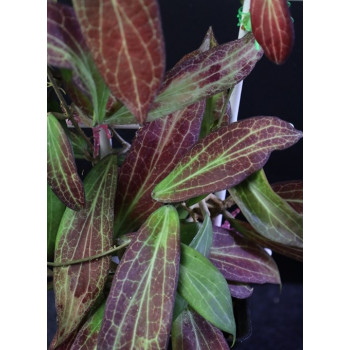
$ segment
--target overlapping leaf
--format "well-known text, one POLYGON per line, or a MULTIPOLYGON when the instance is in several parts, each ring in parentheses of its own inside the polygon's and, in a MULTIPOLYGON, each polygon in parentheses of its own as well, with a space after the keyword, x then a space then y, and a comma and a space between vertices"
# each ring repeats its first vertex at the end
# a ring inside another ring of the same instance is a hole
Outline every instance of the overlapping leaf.
POLYGON ((72 0, 84 35, 99 70, 114 96, 125 104, 140 123, 145 121, 149 110, 162 81, 165 65, 164 45, 157 0, 135 0, 131 1, 113 0, 72 0))
POLYGON ((304 213, 303 212, 303 181, 288 181, 284 182, 281 182, 273 184, 271 186, 274 192, 278 194, 282 198, 296 211, 300 214, 304 213))
POLYGON ((106 303, 104 301, 96 311, 87 321, 82 327, 79 331, 72 346, 70 350, 97 350, 97 342, 98 336, 102 323, 106 303))
MULTIPOLYGON (((90 257, 110 249, 112 244, 113 222, 113 209, 117 175, 116 156, 112 155, 105 158, 94 167, 87 176, 84 182, 86 193, 86 207, 78 212, 68 209, 64 213, 58 232, 56 241, 55 262, 62 263, 90 257)), ((98 260, 66 266, 54 268, 54 285, 56 306, 58 315, 58 326, 56 347, 62 343, 78 326, 98 297, 104 286, 110 262, 110 257, 104 257, 98 260)))
POLYGON ((180 160, 188 149, 197 141, 204 109, 204 102, 201 101, 182 110, 148 124, 139 130, 133 142, 132 147, 121 168, 119 174, 116 199, 116 210, 115 231, 118 235, 123 233, 130 232, 136 228, 156 209, 160 207, 161 204, 152 199, 151 192, 157 183, 170 173, 170 172, 180 160))
POLYGON ((279 272, 277 266, 272 258, 264 249, 232 231, 229 231, 219 227, 213 226, 214 236, 209 258, 211 262, 215 265, 227 280, 249 283, 273 283, 278 284, 281 282, 279 272))
POLYGON ((277 64, 281 64, 285 62, 291 52, 294 40, 294 30, 292 20, 290 16, 287 0, 251 0, 250 10, 252 30, 256 39, 264 50, 266 56, 272 61, 277 64))
POLYGON ((239 299, 244 299, 248 298, 252 295, 253 291, 253 287, 247 284, 240 283, 229 281, 228 284, 231 294, 232 297, 239 299))
POLYGON ((197 251, 181 243, 181 258, 179 279, 178 286, 178 293, 188 302, 191 307, 203 317, 217 327, 231 334, 235 337, 236 327, 233 313, 231 295, 225 278, 211 262, 197 251))
POLYGON ((296 247, 279 243, 275 241, 269 239, 263 236, 256 231, 254 229, 249 223, 244 222, 234 219, 229 219, 230 225, 236 230, 246 237, 255 243, 263 247, 268 248, 280 254, 294 259, 299 261, 303 261, 303 249, 300 247, 296 247))
POLYGON ((116 272, 106 306, 105 314, 98 340, 98 347, 105 350, 112 349, 166 349, 172 321, 172 316, 178 277, 180 255, 179 222, 176 210, 169 206, 163 206, 151 215, 140 229, 135 238, 126 251, 116 272))
POLYGON ((234 200, 248 221, 258 233, 270 240, 285 245, 302 248, 302 238, 303 220, 302 215, 298 214, 290 205, 273 191, 266 178, 264 171, 261 169, 237 186, 233 187, 229 191, 234 200))
POLYGON ((197 349, 206 350, 229 350, 229 347, 221 331, 212 325, 206 320, 195 312, 189 309, 183 311, 179 317, 174 321, 172 329, 172 349, 177 350, 199 350, 197 349))
POLYGON ((47 175, 48 183, 53 191, 62 202, 68 207, 74 210, 78 210, 84 207, 85 201, 85 197, 84 188, 81 180, 79 177, 73 155, 71 145, 62 127, 59 122, 52 113, 49 113, 47 117, 47 175))
POLYGON ((195 249, 204 256, 207 257, 209 256, 210 249, 212 245, 213 237, 213 232, 212 223, 209 216, 207 215, 206 215, 202 224, 201 224, 199 229, 196 235, 191 242, 189 246, 195 249))
POLYGON ((173 171, 160 183, 156 186, 152 194, 153 198, 162 202, 179 202, 203 194, 225 189, 238 184, 251 174, 264 166, 272 151, 286 149, 301 139, 302 133, 294 128, 291 124, 275 117, 254 117, 219 128, 200 141, 189 151, 185 155, 173 171))
MULTIPOLYGON (((221 45, 197 55, 191 56, 180 63, 167 73, 163 84, 151 110, 146 121, 151 121, 173 112, 186 106, 230 88, 248 76, 263 54, 262 50, 257 50, 254 44, 255 40, 252 34, 248 34, 241 39, 221 45)), ((106 120, 107 123, 114 124, 112 123, 126 124, 135 122, 133 118, 125 108, 121 108, 117 113, 106 120)))
POLYGON ((47 184, 47 257, 48 261, 52 261, 54 257, 55 243, 58 229, 61 219, 66 207, 60 199, 56 196, 47 184))
POLYGON ((93 123, 101 122, 105 116, 106 105, 109 97, 109 90, 98 72, 89 52, 88 48, 85 42, 75 13, 73 8, 69 6, 52 2, 48 2, 47 7, 48 14, 47 21, 48 41, 47 45, 48 53, 48 64, 61 68, 67 68, 72 69, 73 74, 70 91, 74 92, 70 95, 82 108, 90 110, 90 101, 84 95, 88 95, 92 103, 93 123), (81 91, 76 90, 77 86, 81 91))

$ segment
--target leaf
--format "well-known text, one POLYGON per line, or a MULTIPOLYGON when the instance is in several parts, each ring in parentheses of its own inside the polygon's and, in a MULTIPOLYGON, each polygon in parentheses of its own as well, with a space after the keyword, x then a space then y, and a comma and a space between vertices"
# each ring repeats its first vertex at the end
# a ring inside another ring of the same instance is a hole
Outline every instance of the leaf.
MULTIPOLYGON (((174 68, 167 73, 162 86, 147 117, 147 121, 151 121, 183 108, 207 97, 215 95, 230 88, 248 76, 263 54, 262 50, 257 50, 255 46, 255 39, 252 34, 247 34, 245 37, 213 48, 200 54, 192 56, 175 65, 174 68)), ((106 123, 113 124, 123 124, 134 123, 133 119, 125 108, 121 108, 117 113, 106 120, 106 123)))
POLYGON ((231 334, 235 337, 236 328, 233 313, 232 302, 230 292, 226 280, 213 264, 206 258, 194 249, 181 243, 181 254, 180 269, 178 285, 178 292, 189 304, 189 305, 203 317, 217 327, 231 334))
MULTIPOLYGON (((68 68, 73 70, 73 79, 74 83, 81 91, 89 96, 92 102, 93 110, 93 123, 99 123, 103 121, 106 111, 106 106, 109 96, 109 90, 98 72, 89 52, 89 50, 84 39, 76 16, 73 8, 69 6, 57 3, 48 2, 47 7, 47 29, 48 35, 47 39, 48 59, 48 64, 61 68, 68 68)), ((89 101, 83 101, 82 95, 76 91, 71 95, 79 105, 83 102, 83 107, 89 109, 89 101)), ((69 90, 74 92, 74 86, 69 90)))
POLYGON ((180 237, 181 243, 183 243, 187 245, 191 245, 190 244, 197 234, 201 227, 200 223, 196 222, 191 222, 181 221, 180 224, 180 237))
POLYGON ((72 151, 71 145, 62 127, 59 122, 52 113, 48 113, 47 118, 47 175, 48 183, 53 191, 62 202, 68 207, 74 210, 79 210, 85 206, 85 196, 83 184, 78 174, 72 151))
POLYGON ((214 226, 213 228, 214 236, 209 258, 212 263, 216 266, 226 279, 237 282, 252 283, 256 283, 260 284, 267 283, 281 284, 279 272, 277 266, 271 256, 262 248, 233 232, 214 226))
POLYGON ((186 300, 181 297, 177 292, 176 294, 174 306, 173 315, 173 323, 179 315, 185 310, 188 304, 186 300))
POLYGON ((284 181, 286 182, 281 182, 273 184, 271 186, 274 192, 278 194, 282 198, 296 211, 300 214, 303 214, 303 181, 284 181))
POLYGON ((171 326, 173 309, 178 276, 180 254, 179 221, 175 208, 168 206, 163 206, 151 215, 139 230, 137 235, 124 254, 114 277, 110 293, 107 300, 105 315, 98 341, 98 347, 105 350, 112 349, 166 349, 171 326))
POLYGON ((213 239, 213 232, 212 223, 209 216, 206 214, 203 222, 200 226, 198 232, 192 241, 189 246, 194 249, 195 249, 204 256, 208 258, 213 239))
POLYGON ((53 261, 54 255, 56 237, 59 225, 64 212, 66 207, 58 197, 54 194, 48 184, 47 187, 47 261, 53 261))
POLYGON ((98 336, 102 323, 106 303, 104 301, 100 306, 80 329, 70 350, 97 350, 97 342, 98 336))
POLYGON ((294 29, 287 2, 286 0, 251 0, 250 10, 252 30, 255 37, 264 50, 265 55, 273 62, 277 64, 281 64, 284 63, 290 54, 294 43, 294 29))
POLYGON ((195 312, 189 309, 190 310, 184 310, 178 318, 174 321, 172 329, 172 348, 175 350, 198 350, 196 349, 205 350, 229 350, 229 347, 221 331, 215 327, 195 312))
MULTIPOLYGON (((56 242, 55 263, 63 263, 89 257, 103 252, 111 248, 112 244, 113 222, 113 208, 117 177, 116 155, 110 155, 99 162, 89 173, 84 182, 86 193, 86 207, 78 212, 66 209, 58 232, 56 242)), ((111 258, 107 256, 100 259, 78 264, 54 268, 54 285, 56 306, 58 315, 58 337, 56 346, 62 343, 79 325, 101 293, 106 280, 111 258)))
POLYGON ((162 81, 165 67, 165 58, 163 38, 158 4, 156 0, 135 0, 131 1, 113 0, 73 0, 74 5, 82 30, 97 66, 112 93, 118 100, 122 101, 141 124, 145 121, 149 110, 162 81))
POLYGON ((232 297, 239 299, 244 299, 248 298, 252 295, 253 291, 253 287, 249 286, 250 285, 235 282, 229 281, 228 284, 231 294, 232 297))
POLYGON ((295 247, 302 248, 303 220, 302 215, 298 214, 291 206, 273 191, 266 178, 264 171, 260 170, 251 176, 239 185, 229 189, 229 192, 247 220, 257 232, 268 239, 281 244, 295 247))
POLYGON ((147 124, 137 132, 131 148, 120 170, 117 189, 116 202, 116 208, 115 231, 118 235, 135 230, 141 225, 152 212, 162 205, 151 198, 151 193, 157 183, 167 176, 184 155, 186 151, 190 149, 198 139, 201 121, 204 109, 204 102, 202 101, 166 117, 147 124))
POLYGON ((301 248, 283 244, 270 240, 256 232, 250 224, 234 219, 228 219, 232 227, 246 237, 255 243, 263 247, 268 248, 278 253, 294 259, 299 261, 303 261, 303 249, 301 248))
POLYGON ((294 128, 291 124, 275 117, 254 117, 219 128, 200 141, 184 155, 174 170, 156 186, 152 194, 153 198, 161 202, 180 202, 199 195, 229 188, 238 184, 250 175, 265 165, 272 151, 284 149, 291 146, 301 138, 302 133, 294 128))
POLYGON ((87 142, 79 133, 74 130, 69 130, 68 132, 68 136, 72 146, 74 157, 76 159, 87 159, 86 155, 89 155, 89 147, 87 142))

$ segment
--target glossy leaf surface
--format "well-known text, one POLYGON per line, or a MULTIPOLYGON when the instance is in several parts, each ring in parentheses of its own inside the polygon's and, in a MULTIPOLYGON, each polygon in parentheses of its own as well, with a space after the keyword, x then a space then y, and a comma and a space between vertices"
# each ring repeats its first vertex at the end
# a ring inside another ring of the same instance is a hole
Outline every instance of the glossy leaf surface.
POLYGON ((53 261, 54 257, 55 243, 58 229, 61 219, 66 207, 60 199, 56 196, 47 184, 47 257, 48 261, 53 261))
POLYGON ((74 210, 79 210, 84 207, 85 201, 85 196, 83 184, 78 174, 72 151, 72 148, 68 138, 65 133, 63 128, 53 114, 49 113, 47 117, 47 177, 48 183, 53 191, 62 202, 68 207, 74 210))
POLYGON ((185 155, 176 167, 162 182, 157 185, 152 194, 153 198, 162 202, 179 202, 203 194, 225 189, 238 184, 250 175, 265 165, 272 151, 284 149, 291 146, 301 138, 302 133, 294 128, 291 124, 275 117, 254 117, 219 128, 200 141, 189 151, 185 155))
POLYGON ((213 237, 213 232, 212 223, 209 216, 207 215, 206 215, 203 222, 200 226, 198 232, 191 242, 189 246, 196 250, 204 256, 207 257, 209 256, 210 249, 212 245, 213 237))
POLYGON ((229 350, 229 347, 221 331, 212 325, 206 320, 194 311, 188 309, 183 311, 179 317, 174 321, 172 329, 172 349, 177 350, 219 350, 229 350))
POLYGON ((252 175, 241 184, 230 189, 229 192, 249 223, 253 226, 253 228, 263 236, 278 243, 295 247, 302 248, 303 220, 302 215, 298 214, 290 205, 273 191, 266 178, 264 171, 260 170, 252 175))
POLYGON ((86 322, 79 331, 72 346, 69 350, 97 350, 97 342, 98 336, 102 323, 104 313, 105 309, 105 301, 96 311, 86 322))
POLYGON ((217 327, 231 334, 235 337, 236 328, 233 313, 231 295, 226 280, 214 265, 206 258, 194 249, 181 243, 181 258, 179 279, 178 286, 178 292, 189 304, 189 305, 203 317, 217 327))
POLYGON ((296 211, 300 214, 303 214, 303 181, 288 181, 272 184, 271 186, 274 192, 278 194, 282 198, 296 211))
POLYGON ((279 243, 269 239, 263 236, 256 231, 254 229, 249 223, 243 222, 235 219, 233 220, 229 220, 231 226, 247 238, 263 247, 268 248, 280 254, 294 259, 299 261, 303 261, 303 249, 300 247, 296 247, 279 243))
POLYGON ((231 280, 228 284, 231 294, 232 297, 239 299, 244 299, 248 298, 252 295, 253 291, 253 287, 247 284, 232 282, 231 280))
POLYGON ((151 193, 157 183, 167 176, 187 151, 194 145, 198 138, 204 107, 204 102, 202 101, 163 118, 147 124, 138 131, 131 148, 120 170, 117 189, 116 202, 116 208, 115 231, 118 235, 124 233, 137 229, 153 211, 162 205, 151 198, 151 193))
POLYGON ((135 238, 124 254, 116 272, 106 306, 105 314, 98 342, 98 347, 105 350, 112 349, 166 349, 172 321, 172 317, 178 276, 180 255, 179 222, 176 210, 170 206, 163 206, 151 215, 140 229, 135 238))
POLYGON ((250 10, 252 30, 256 39, 264 50, 266 56, 273 62, 277 64, 281 64, 285 62, 289 55, 292 49, 294 40, 294 30, 292 20, 290 16, 287 0, 251 0, 250 10))
MULTIPOLYGON (((247 77, 250 73, 263 54, 262 50, 257 50, 254 43, 255 39, 251 34, 247 34, 244 38, 221 45, 197 55, 191 56, 180 63, 175 65, 174 68, 167 73, 163 84, 148 116, 147 121, 151 121, 156 119, 192 104, 198 101, 226 90, 247 77)), ((133 119, 125 108, 121 108, 112 118, 112 116, 105 122, 125 124, 134 123, 133 119)))
POLYGON ((210 260, 219 270, 227 280, 249 283, 273 283, 278 284, 281 282, 279 272, 277 266, 272 258, 264 249, 259 246, 255 245, 250 241, 240 236, 234 232, 230 231, 214 226, 213 229, 214 233, 213 244, 210 251, 210 260))
POLYGON ((149 110, 162 81, 165 65, 164 45, 158 4, 156 0, 135 0, 131 1, 115 0, 73 0, 74 7, 77 13, 82 30, 98 68, 114 96, 125 104, 140 123, 145 121, 149 110))
POLYGON ((48 14, 47 23, 48 35, 47 39, 48 59, 48 64, 56 67, 72 69, 73 73, 71 92, 78 87, 80 91, 75 90, 76 93, 70 94, 79 107, 86 108, 89 110, 90 102, 84 100, 86 94, 92 102, 93 123, 102 122, 105 116, 106 106, 110 94, 109 90, 98 72, 89 52, 88 48, 82 34, 74 9, 70 6, 52 2, 48 2, 47 7, 48 14))
MULTIPOLYGON (((63 263, 89 257, 99 254, 111 248, 112 244, 113 222, 113 209, 116 187, 117 173, 116 156, 112 155, 105 158, 96 165, 89 173, 84 182, 86 193, 86 207, 78 212, 66 208, 58 233, 56 241, 55 263, 63 263)), ((107 256, 102 258, 88 262, 62 267, 54 267, 54 285, 56 306, 58 315, 58 334, 57 345, 66 339, 78 326, 100 294, 104 286, 107 276, 111 258, 107 256)))

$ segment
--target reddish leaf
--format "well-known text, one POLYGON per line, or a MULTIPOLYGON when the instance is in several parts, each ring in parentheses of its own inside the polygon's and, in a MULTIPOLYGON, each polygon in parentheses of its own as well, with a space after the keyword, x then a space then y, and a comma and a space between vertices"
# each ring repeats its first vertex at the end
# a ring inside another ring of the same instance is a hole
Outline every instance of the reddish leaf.
MULTIPOLYGON (((190 57, 184 60, 167 73, 164 82, 148 116, 146 121, 151 121, 185 107, 203 99, 217 94, 230 88, 248 76, 262 56, 263 54, 262 50, 257 50, 255 46, 255 37, 250 33, 241 39, 217 46, 205 52, 190 57)), ((107 124, 126 124, 135 122, 128 112, 125 108, 121 108, 117 113, 106 120, 107 124)))
POLYGON ((79 210, 84 207, 85 201, 85 196, 83 184, 78 174, 71 145, 68 138, 65 133, 63 128, 53 114, 49 113, 47 117, 47 177, 48 183, 52 190, 63 203, 69 208, 75 210, 79 210))
POLYGON ((189 151, 182 158, 180 162, 170 174, 156 186, 152 194, 153 198, 162 202, 180 202, 199 195, 225 189, 238 184, 250 175, 265 165, 272 151, 284 149, 291 146, 301 138, 302 133, 294 128, 291 124, 275 117, 254 117, 219 128, 200 141, 189 151))
POLYGON ((243 235, 250 240, 257 244, 263 247, 268 248, 280 254, 294 259, 299 261, 303 261, 303 249, 300 247, 296 247, 279 243, 271 240, 263 236, 254 230, 254 228, 249 224, 245 222, 242 222, 238 220, 229 220, 232 227, 243 235))
POLYGON ((135 238, 126 251, 116 272, 108 299, 104 318, 98 340, 98 347, 105 350, 114 349, 166 349, 170 331, 178 277, 180 254, 179 221, 175 208, 168 206, 163 206, 151 215, 140 229, 135 238))
MULTIPOLYGON (((115 156, 108 156, 96 165, 87 176, 84 182, 86 190, 86 208, 77 212, 66 209, 61 222, 56 241, 55 263, 63 263, 89 257, 103 252, 111 248, 113 227, 113 207, 116 188, 117 167, 115 156)), ((75 331, 102 291, 106 280, 110 262, 110 256, 88 262, 54 268, 54 285, 56 305, 58 316, 58 334, 56 346, 64 342, 71 333, 75 331)))
POLYGON ((294 30, 292 20, 290 16, 287 0, 251 0, 251 4, 250 8, 252 29, 254 36, 263 49, 266 56, 273 62, 277 64, 281 64, 285 62, 291 52, 294 40, 294 30))
POLYGON ((57 334, 59 333, 56 333, 50 345, 49 350, 70 350, 72 345, 74 342, 76 334, 76 331, 74 331, 64 342, 57 346, 55 345, 57 340, 57 334))
POLYGON ((231 296, 238 299, 244 299, 248 298, 252 295, 253 291, 253 287, 250 286, 246 284, 238 283, 230 281, 228 281, 228 285, 231 293, 231 296))
POLYGON ((204 108, 204 101, 201 101, 180 111, 174 113, 166 117, 147 124, 143 128, 139 130, 134 140, 130 151, 127 156, 119 173, 116 200, 116 210, 115 231, 119 235, 123 233, 130 232, 141 225, 144 221, 153 211, 162 205, 151 198, 151 192, 157 183, 167 176, 184 155, 187 150, 189 150, 198 139, 199 132, 204 108))
POLYGON ((149 110, 162 81, 165 65, 164 46, 158 5, 156 0, 135 0, 131 1, 113 0, 74 0, 73 3, 84 35, 99 70, 114 96, 125 104, 141 124, 145 121, 149 110))
POLYGON ((187 309, 182 312, 175 320, 172 327, 172 348, 175 350, 199 350, 197 349, 206 350, 229 350, 229 347, 221 331, 206 320, 194 311, 187 309))
POLYGON ((300 214, 304 213, 303 212, 303 181, 288 181, 276 183, 271 185, 272 189, 291 206, 300 214))
POLYGON ((232 281, 248 283, 271 283, 280 284, 280 278, 278 269, 272 257, 261 247, 253 244, 248 240, 234 232, 223 229, 219 227, 213 226, 214 237, 212 246, 210 252, 210 259, 214 265, 218 268, 225 278, 232 281))

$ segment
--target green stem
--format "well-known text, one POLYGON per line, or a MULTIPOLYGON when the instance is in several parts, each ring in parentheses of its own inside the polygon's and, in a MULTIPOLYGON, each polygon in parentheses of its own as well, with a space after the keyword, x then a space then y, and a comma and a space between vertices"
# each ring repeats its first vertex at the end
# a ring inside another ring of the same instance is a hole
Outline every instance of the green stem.
POLYGON ((130 241, 127 241, 127 242, 117 247, 115 247, 109 250, 93 256, 76 260, 72 261, 62 262, 54 263, 56 262, 47 262, 47 266, 56 267, 61 267, 68 266, 76 264, 80 264, 86 262, 92 261, 111 254, 117 251, 122 249, 130 244, 130 241))

